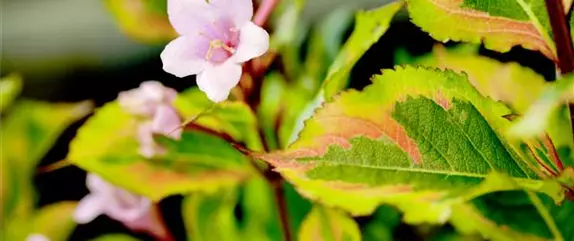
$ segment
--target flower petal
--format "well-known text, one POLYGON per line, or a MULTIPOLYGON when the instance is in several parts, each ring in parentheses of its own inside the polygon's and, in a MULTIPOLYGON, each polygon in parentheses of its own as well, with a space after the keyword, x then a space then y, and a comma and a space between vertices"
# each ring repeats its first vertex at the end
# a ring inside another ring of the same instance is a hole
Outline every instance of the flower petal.
POLYGON ((157 155, 161 155, 165 153, 165 149, 164 149, 156 143, 153 138, 152 128, 152 124, 148 122, 141 124, 138 128, 137 135, 137 139, 140 145, 139 152, 143 157, 147 158, 151 158, 157 155))
POLYGON ((79 203, 73 215, 74 220, 79 224, 85 224, 90 222, 98 216, 103 213, 103 209, 105 205, 105 200, 102 196, 98 195, 89 194, 83 198, 79 203))
POLYGON ((29 234, 31 235, 27 236, 26 241, 50 241, 47 237, 41 234, 34 233, 36 234, 29 234))
POLYGON ((210 5, 214 6, 225 14, 225 16, 232 18, 233 21, 236 27, 244 26, 243 25, 251 20, 253 16, 253 5, 252 0, 210 0, 210 5))
POLYGON ((105 209, 105 214, 114 219, 115 220, 123 222, 124 224, 128 224, 135 221, 144 216, 149 212, 152 204, 151 200, 122 189, 117 189, 114 194, 112 198, 108 204, 105 209))
POLYGON ((163 51, 160 56, 163 63, 163 69, 167 72, 179 77, 183 77, 200 73, 204 68, 204 67, 207 62, 201 55, 197 54, 197 36, 191 37, 186 37, 182 36, 170 42, 163 51))
POLYGON ((208 64, 203 72, 198 76, 197 81, 198 86, 201 91, 205 92, 209 99, 215 102, 220 102, 226 100, 228 96, 231 89, 237 85, 241 77, 242 70, 241 65, 235 63, 230 59, 225 62, 219 65, 208 64))
POLYGON ((262 55, 268 50, 269 46, 269 35, 265 30, 251 22, 247 22, 240 30, 239 43, 237 49, 232 58, 236 63, 241 63, 251 59, 262 55))
POLYGON ((164 104, 159 106, 156 112, 152 121, 152 132, 164 135, 170 137, 174 139, 179 140, 181 136, 182 130, 180 127, 181 123, 181 119, 175 109, 171 106, 164 104))
POLYGON ((205 11, 212 7, 204 0, 168 0, 167 10, 169 19, 171 24, 174 28, 180 35, 197 36, 201 28, 201 26, 208 22, 210 12, 212 13, 213 11, 205 11))
POLYGON ((88 173, 86 177, 86 185, 92 194, 93 193, 110 193, 113 188, 114 187, 96 174, 92 173, 88 173))

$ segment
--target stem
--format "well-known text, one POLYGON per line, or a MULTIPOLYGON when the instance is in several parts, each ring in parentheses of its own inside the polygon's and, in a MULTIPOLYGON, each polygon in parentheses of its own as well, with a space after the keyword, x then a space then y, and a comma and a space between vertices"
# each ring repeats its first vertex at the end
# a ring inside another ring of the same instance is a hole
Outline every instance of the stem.
POLYGON ((283 235, 283 241, 292 241, 292 235, 289 223, 287 205, 286 200, 284 195, 283 182, 283 178, 279 174, 269 169, 264 173, 267 180, 269 181, 273 188, 275 200, 276 202, 279 216, 283 235))
MULTIPOLYGON (((569 31, 564 12, 564 8, 562 0, 545 0, 546 6, 550 20, 557 51, 558 59, 558 67, 563 75, 574 72, 574 48, 572 45, 572 38, 569 31)), ((569 104, 571 123, 574 123, 574 104, 569 104)))
POLYGON ((262 4, 258 7, 257 11, 254 16, 253 21, 256 25, 261 26, 265 25, 269 17, 276 6, 278 4, 279 0, 263 0, 262 4))

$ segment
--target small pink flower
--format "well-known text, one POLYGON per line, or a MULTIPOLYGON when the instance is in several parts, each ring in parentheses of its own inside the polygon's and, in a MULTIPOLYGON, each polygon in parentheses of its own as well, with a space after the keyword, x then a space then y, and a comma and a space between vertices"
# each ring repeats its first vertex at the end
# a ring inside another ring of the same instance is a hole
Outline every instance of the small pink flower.
POLYGON ((241 63, 262 55, 269 49, 269 36, 267 32, 252 22, 253 10, 252 0, 168 0, 168 13, 171 24, 180 36, 167 45, 161 55, 164 70, 176 76, 181 77, 197 74, 197 83, 200 89, 214 102, 219 102, 227 99, 230 91, 239 82, 242 72, 241 63))
POLYGON ((145 218, 151 210, 152 204, 151 200, 144 197, 133 194, 125 190, 118 188, 107 182, 95 174, 89 173, 86 179, 86 185, 91 192, 81 200, 78 205, 73 216, 75 221, 80 224, 89 223, 98 216, 104 214, 115 220, 122 222, 127 226, 136 224, 145 218))
POLYGON ((180 139, 182 131, 180 127, 182 121, 175 108, 172 104, 177 94, 175 90, 165 87, 160 83, 156 81, 148 81, 141 84, 139 88, 119 93, 118 100, 119 104, 125 111, 143 119, 138 128, 137 138, 140 144, 140 154, 148 158, 164 153, 164 150, 153 141, 153 134, 161 134, 177 140, 180 139))
POLYGON ((41 234, 35 233, 33 234, 29 234, 31 235, 27 236, 26 241, 50 241, 47 237, 41 234))

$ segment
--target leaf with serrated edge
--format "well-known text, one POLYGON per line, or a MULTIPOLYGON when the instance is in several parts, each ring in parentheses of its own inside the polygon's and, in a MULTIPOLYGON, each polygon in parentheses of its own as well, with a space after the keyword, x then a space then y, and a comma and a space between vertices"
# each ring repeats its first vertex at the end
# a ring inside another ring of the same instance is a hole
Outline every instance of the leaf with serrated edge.
POLYGON ((305 219, 302 224, 298 234, 298 240, 303 241, 357 241, 361 240, 361 236, 359 228, 356 222, 351 218, 342 212, 337 210, 330 209, 319 206, 315 206, 305 219))
POLYGON ((254 171, 245 157, 222 139, 208 134, 194 131, 185 131, 180 141, 173 141, 167 138, 157 137, 157 141, 167 149, 167 156, 160 158, 147 160, 138 154, 138 144, 135 137, 137 125, 137 120, 121 109, 117 102, 112 102, 107 104, 80 128, 76 137, 70 144, 70 150, 67 159, 76 165, 90 172, 96 173, 115 185, 157 201, 169 195, 187 193, 195 191, 213 192, 224 186, 232 186, 251 175, 254 171))
MULTIPOLYGON (((523 115, 528 109, 542 93, 544 89, 552 84, 545 82, 544 77, 531 70, 516 63, 502 63, 496 60, 486 57, 478 55, 477 51, 467 51, 474 47, 465 45, 446 50, 442 45, 436 45, 431 54, 416 58, 416 59, 410 63, 438 67, 442 69, 450 69, 462 73, 466 73, 471 84, 483 95, 502 101, 511 107, 516 114, 523 115)), ((541 159, 546 159, 546 155, 552 158, 557 157, 554 147, 563 148, 565 147, 570 148, 574 147, 570 130, 570 120, 569 116, 563 115, 555 115, 548 121, 551 123, 546 130, 551 139, 545 134, 541 137, 534 140, 525 140, 532 151, 526 149, 524 154, 525 156, 538 155, 538 151, 542 150, 542 155, 541 159), (545 148, 538 148, 532 147, 533 142, 537 147, 539 143, 544 143, 545 148)), ((555 159, 550 165, 557 163, 555 159)), ((512 116, 511 120, 516 119, 512 116)))
MULTIPOLYGON (((509 127, 509 122, 502 117, 510 112, 507 107, 482 96, 469 84, 466 78, 451 71, 442 72, 436 69, 406 67, 383 71, 382 75, 373 77, 373 84, 360 92, 352 90, 335 97, 333 102, 326 104, 308 121, 298 140, 285 151, 267 154, 253 155, 270 163, 287 179, 292 182, 304 196, 322 201, 325 205, 343 208, 355 215, 369 214, 382 202, 392 203, 407 211, 422 206, 430 209, 428 213, 415 212, 406 216, 413 222, 444 222, 450 213, 448 205, 437 201, 449 194, 466 192, 477 185, 493 171, 501 172, 525 183, 538 180, 537 176, 529 170, 524 161, 511 149, 502 136, 502 131, 509 127)), ((496 190, 500 187, 494 186, 484 192, 496 190)), ((558 202, 561 197, 553 196, 558 202)))
MULTIPOLYGON (((508 17, 504 17, 498 12, 494 14, 473 9, 462 5, 467 1, 459 0, 407 0, 408 9, 413 22, 431 35, 435 39, 445 42, 449 40, 469 42, 477 44, 484 42, 486 48, 502 52, 507 52, 513 47, 519 45, 527 49, 539 51, 552 60, 557 60, 555 47, 551 37, 544 25, 545 22, 544 17, 539 15, 545 13, 541 11, 535 11, 529 7, 522 10, 529 13, 524 13, 526 19, 522 18, 516 19, 508 17)), ((521 2, 518 7, 529 6, 522 0, 505 0, 504 2, 508 1, 521 2)), ((484 1, 475 7, 485 6, 481 4, 501 2, 500 0, 494 1, 484 1)))

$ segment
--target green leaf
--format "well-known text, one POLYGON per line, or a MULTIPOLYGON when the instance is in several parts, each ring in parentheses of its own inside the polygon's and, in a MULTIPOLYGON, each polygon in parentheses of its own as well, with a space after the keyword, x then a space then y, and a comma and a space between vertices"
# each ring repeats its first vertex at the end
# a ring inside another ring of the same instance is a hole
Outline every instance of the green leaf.
POLYGON ((186 197, 183 203, 183 213, 186 230, 188 234, 188 240, 199 241, 205 241, 216 240, 220 241, 233 240, 237 240, 238 234, 236 219, 234 215, 234 209, 237 203, 237 191, 233 189, 227 189, 211 195, 200 193, 195 193, 186 197))
POLYGON ((241 188, 240 203, 241 212, 243 217, 239 224, 242 240, 267 241, 282 240, 282 232, 273 191, 272 188, 266 180, 260 177, 249 179, 249 181, 241 188))
POLYGON ((344 45, 331 66, 328 71, 327 76, 323 85, 324 97, 327 101, 348 84, 348 76, 352 68, 360 58, 372 45, 376 43, 379 39, 387 30, 393 17, 396 13, 403 6, 403 2, 395 2, 373 10, 367 11, 362 11, 356 14, 355 26, 352 34, 344 45))
MULTIPOLYGON (((496 60, 478 55, 478 47, 464 45, 446 50, 442 45, 436 45, 432 54, 426 55, 415 59, 411 64, 418 64, 446 69, 450 69, 458 72, 467 74, 470 83, 483 95, 503 102, 509 106, 515 114, 521 115, 525 114, 530 107, 542 93, 544 89, 549 87, 551 84, 545 81, 543 77, 530 69, 513 62, 507 63, 502 63, 496 60)), ((570 130, 571 128, 569 115, 553 115, 549 121, 552 123, 545 128, 551 138, 554 145, 559 148, 568 148, 572 149, 574 146, 570 130)), ((562 107, 560 113, 564 111, 562 107)))
POLYGON ((13 74, 0 79, 0 113, 3 113, 12 103, 20 93, 22 89, 22 79, 19 75, 13 74))
MULTIPOLYGON (((555 117, 555 115, 562 115, 561 110, 564 104, 573 100, 574 98, 574 74, 571 74, 560 79, 545 88, 536 102, 532 104, 530 108, 526 111, 525 115, 510 131, 511 134, 518 137, 534 137, 543 134, 546 129, 553 118, 565 118, 563 117, 555 117)), ((571 130, 572 126, 562 126, 562 131, 566 131, 571 130)))
POLYGON ((395 209, 389 206, 384 205, 377 208, 377 209, 370 218, 369 222, 365 226, 361 225, 362 240, 367 241, 388 241, 393 240, 393 231, 401 222, 401 216, 399 212, 395 209))
POLYGON ((52 240, 67 240, 76 226, 76 224, 72 217, 77 205, 77 202, 65 201, 46 206, 37 211, 32 222, 32 233, 40 233, 52 240))
POLYGON ((25 240, 27 236, 34 234, 40 234, 52 240, 67 240, 76 226, 76 222, 72 219, 72 215, 78 203, 70 201, 65 201, 48 205, 36 211, 32 210, 32 214, 28 216, 13 216, 8 218, 4 215, 2 221, 5 222, 1 227, 0 237, 4 240, 25 240))
POLYGON ((347 215, 340 211, 324 208, 319 206, 315 206, 304 221, 298 234, 298 240, 305 241, 305 240, 328 241, 357 241, 361 240, 361 236, 359 228, 355 221, 347 215))
POLYGON ((453 208, 453 214, 451 222, 457 228, 459 232, 470 234, 477 233, 481 233, 484 237, 495 240, 515 240, 519 239, 528 240, 570 240, 574 239, 574 229, 571 224, 574 220, 574 203, 570 202, 566 202, 561 205, 557 205, 550 199, 545 196, 519 190, 519 191, 492 193, 481 197, 474 200, 470 203, 457 205, 453 208))
POLYGON ((90 240, 91 241, 140 241, 140 240, 134 237, 130 236, 126 234, 121 234, 117 233, 119 234, 106 234, 90 240))
POLYGON ((429 239, 431 241, 480 241, 485 240, 482 238, 478 235, 464 235, 457 232, 451 228, 447 227, 443 227, 438 231, 433 234, 429 239))
MULTIPOLYGON (((519 189, 514 191, 490 193, 479 197, 468 203, 454 205, 451 223, 463 233, 468 234, 480 233, 487 238, 499 240, 515 240, 518 236, 528 240, 546 240, 550 238, 554 240, 572 240, 574 236, 574 228, 570 225, 574 220, 574 202, 567 201, 558 205, 546 195, 540 195, 528 190, 519 189)), ((520 186, 515 181, 507 177, 499 176, 498 184, 520 186)), ((567 169, 564 173, 564 179, 572 178, 573 169, 567 169)), ((489 185, 496 185, 495 182, 489 185)))
POLYGON ((31 211, 35 201, 32 183, 32 177, 37 164, 51 147, 64 129, 77 120, 87 115, 92 109, 92 102, 68 103, 51 103, 28 100, 24 100, 14 103, 10 112, 2 121, 0 128, 0 150, 2 185, 0 201, 4 212, 4 217, 8 217, 13 214, 20 216, 27 216, 31 211))
POLYGON ((518 114, 523 114, 534 101, 536 96, 539 96, 543 89, 549 85, 542 76, 529 68, 520 65, 514 62, 503 63, 493 59, 478 55, 478 49, 471 45, 461 45, 447 50, 443 45, 435 45, 432 53, 415 59, 411 64, 430 66, 445 69, 449 69, 462 74, 464 72, 467 76, 471 84, 483 95, 503 102, 518 114))
POLYGON ((253 150, 263 150, 262 141, 258 133, 258 123, 255 115, 246 103, 238 101, 226 101, 215 104, 208 99, 206 95, 197 88, 191 88, 178 95, 174 104, 184 117, 185 120, 189 121, 193 120, 197 124, 219 132, 225 133, 231 136, 235 141, 243 143, 249 148, 253 150))
POLYGON ((146 159, 138 154, 138 143, 136 139, 136 131, 139 121, 121 109, 117 102, 110 102, 103 107, 79 129, 76 138, 70 143, 70 149, 67 159, 76 165, 90 172, 94 172, 113 184, 156 201, 173 194, 183 194, 195 191, 215 192, 221 186, 233 186, 254 173, 248 159, 221 138, 197 131, 185 131, 180 141, 173 141, 167 138, 157 138, 158 143, 168 149, 165 157, 153 159, 146 159))
POLYGON ((443 42, 450 40, 468 42, 476 44, 484 43, 486 48, 505 53, 515 46, 521 46, 527 49, 539 51, 552 60, 557 60, 555 46, 551 34, 548 16, 545 9, 543 0, 488 0, 484 1, 472 0, 407 0, 408 9, 413 22, 434 38, 443 42))
POLYGON ((92 109, 92 102, 70 103, 51 103, 27 100, 16 102, 9 116, 4 119, 1 128, 1 139, 6 140, 10 140, 9 142, 1 141, 2 153, 2 157, 6 161, 16 166, 16 168, 24 170, 25 175, 32 175, 32 170, 49 149, 54 143, 61 132, 69 125, 75 121, 87 115, 92 109))
POLYGON ((275 150, 279 148, 280 143, 278 129, 284 125, 277 125, 284 120, 284 108, 292 104, 286 105, 284 99, 284 94, 288 88, 286 80, 278 73, 274 72, 269 74, 268 74, 262 84, 261 91, 261 102, 259 107, 257 110, 264 136, 270 150, 275 150))
POLYGON ((283 184, 284 193, 287 205, 288 216, 290 220, 289 224, 291 229, 293 233, 297 233, 301 226, 305 218, 312 209, 313 205, 311 202, 303 197, 298 193, 293 185, 285 181, 283 184))
MULTIPOLYGON (((306 197, 320 201, 326 205, 345 209, 355 215, 370 214, 380 203, 392 203, 406 212, 405 217, 406 222, 444 222, 449 214, 448 202, 437 202, 446 197, 463 196, 493 172, 499 172, 511 176, 522 185, 535 186, 535 190, 544 185, 503 135, 511 123, 503 117, 511 111, 502 104, 483 96, 471 86, 465 76, 452 72, 426 68, 398 67, 397 70, 384 70, 382 75, 373 77, 373 84, 360 92, 351 90, 340 95, 317 111, 307 122, 297 141, 284 151, 267 154, 252 154, 271 164, 306 197), (426 208, 429 212, 421 212, 419 208, 426 208)), ((516 187, 492 185, 479 191, 486 192, 516 187)), ((562 192, 549 194, 558 201, 564 196, 562 192)))
POLYGON ((166 43, 178 37, 178 35, 169 22, 167 14, 166 0, 107 0, 105 2, 106 6, 113 16, 123 33, 129 37, 139 42, 147 44, 158 44, 166 43))

